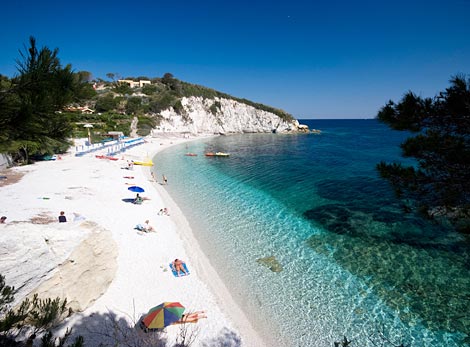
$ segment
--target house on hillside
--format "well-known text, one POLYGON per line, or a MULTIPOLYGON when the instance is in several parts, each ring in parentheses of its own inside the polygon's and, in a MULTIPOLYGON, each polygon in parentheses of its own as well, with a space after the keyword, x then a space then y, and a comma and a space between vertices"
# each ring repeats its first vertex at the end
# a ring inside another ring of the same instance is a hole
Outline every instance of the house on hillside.
POLYGON ((83 114, 93 114, 94 112, 95 111, 86 106, 81 107, 81 106, 76 107, 72 106, 69 106, 64 108, 65 111, 74 112, 80 112, 83 114))
POLYGON ((120 131, 110 131, 101 135, 108 138, 112 138, 114 140, 118 140, 124 137, 124 133, 120 131))
POLYGON ((129 80, 118 80, 118 83, 124 84, 123 83, 127 84, 132 88, 140 87, 141 88, 145 85, 150 85, 151 83, 151 81, 147 80, 141 80, 137 81, 129 80))

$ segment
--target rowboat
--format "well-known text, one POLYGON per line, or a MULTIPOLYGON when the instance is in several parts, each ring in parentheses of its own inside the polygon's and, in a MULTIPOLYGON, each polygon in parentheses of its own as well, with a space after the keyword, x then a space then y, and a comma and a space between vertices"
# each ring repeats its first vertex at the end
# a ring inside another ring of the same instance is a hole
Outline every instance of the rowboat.
POLYGON ((197 156, 197 154, 193 153, 186 153, 185 156, 197 156))

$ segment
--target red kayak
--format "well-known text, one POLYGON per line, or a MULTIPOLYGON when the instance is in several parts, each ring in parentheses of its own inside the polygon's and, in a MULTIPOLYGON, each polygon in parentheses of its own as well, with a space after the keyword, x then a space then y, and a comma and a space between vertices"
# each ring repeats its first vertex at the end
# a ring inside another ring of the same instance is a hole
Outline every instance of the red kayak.
POLYGON ((116 161, 120 158, 113 157, 111 156, 99 155, 94 156, 99 159, 106 159, 116 161))

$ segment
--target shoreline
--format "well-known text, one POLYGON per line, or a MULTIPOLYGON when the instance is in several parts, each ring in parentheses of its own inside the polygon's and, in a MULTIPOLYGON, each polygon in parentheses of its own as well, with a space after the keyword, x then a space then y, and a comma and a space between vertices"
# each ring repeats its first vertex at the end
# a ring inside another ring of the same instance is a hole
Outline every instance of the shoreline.
MULTIPOLYGON (((187 251, 192 264, 196 269, 202 281, 208 285, 213 295, 215 295, 222 310, 232 321, 242 337, 249 337, 250 343, 245 342, 242 346, 254 346, 261 347, 268 346, 255 329, 245 313, 234 300, 230 291, 218 274, 208 258, 202 250, 197 239, 194 234, 188 221, 179 207, 164 187, 164 186, 157 182, 153 182, 153 186, 158 192, 165 204, 169 209, 177 227, 176 232, 182 240, 187 251)), ((160 152, 167 149, 172 146, 187 142, 200 140, 201 136, 196 138, 187 139, 153 151, 149 157, 152 159, 160 152)), ((141 167, 149 180, 153 180, 151 167, 141 167)))
MULTIPOLYGON (((60 160, 9 169, 13 173, 17 172, 24 173, 26 177, 18 182, 0 187, 5 198, 1 206, 2 213, 9 217, 4 232, 0 233, 0 249, 14 243, 4 235, 14 235, 18 224, 24 225, 23 239, 35 233, 34 220, 40 216, 44 217, 44 230, 36 244, 43 245, 39 252, 54 260, 55 267, 44 271, 41 257, 34 258, 28 248, 37 246, 25 245, 23 253, 0 264, 0 274, 12 269, 6 276, 7 284, 22 288, 27 278, 30 287, 38 288, 63 287, 58 279, 67 273, 69 281, 74 281, 83 292, 76 296, 86 298, 87 309, 69 317, 58 330, 59 335, 68 327, 74 330, 72 336, 82 335, 88 343, 108 342, 103 332, 90 331, 89 326, 102 326, 122 323, 129 327, 150 308, 164 301, 181 301, 189 311, 206 310, 208 317, 194 326, 199 332, 194 346, 218 343, 246 346, 267 346, 242 310, 234 301, 229 291, 200 248, 187 220, 164 187, 152 181, 151 167, 134 167, 134 171, 122 170, 128 159, 141 160, 146 157, 152 158, 159 152, 173 145, 202 138, 201 136, 190 138, 161 136, 146 139, 147 143, 135 147, 118 156, 122 160, 114 161, 95 159, 96 152, 79 158, 70 153, 64 154, 60 160), (71 235, 87 235, 91 232, 84 222, 72 222, 72 212, 77 212, 102 229, 108 230, 118 252, 118 256, 107 265, 105 260, 94 266, 105 272, 115 265, 117 269, 114 278, 96 288, 80 284, 78 275, 91 271, 93 275, 97 271, 85 262, 75 262, 71 256, 73 252, 57 255, 53 248, 67 247, 74 250, 83 249, 85 236, 70 239, 71 235), (176 257, 187 260, 191 275, 181 278, 174 278, 166 267, 176 257), (140 205, 123 203, 132 193, 127 190, 129 182, 146 188, 144 194, 149 200, 140 205), (136 232, 133 227, 148 218, 158 232, 146 234, 136 232), (56 217, 61 210, 65 210, 69 221, 65 223, 57 223, 56 217), (157 216, 158 209, 165 206, 170 208, 171 217, 157 216), (52 248, 47 234, 55 233, 62 238, 52 248), (15 277, 14 271, 22 273, 35 270, 20 277, 15 277), (37 263, 34 270, 24 267, 29 263, 37 263), (133 180, 127 180, 125 175, 133 175, 133 180)), ((165 337, 169 344, 178 334, 179 328, 171 326, 165 329, 165 337)), ((23 293, 15 298, 19 301, 26 297, 23 293)), ((130 329, 135 334, 138 329, 130 329)))

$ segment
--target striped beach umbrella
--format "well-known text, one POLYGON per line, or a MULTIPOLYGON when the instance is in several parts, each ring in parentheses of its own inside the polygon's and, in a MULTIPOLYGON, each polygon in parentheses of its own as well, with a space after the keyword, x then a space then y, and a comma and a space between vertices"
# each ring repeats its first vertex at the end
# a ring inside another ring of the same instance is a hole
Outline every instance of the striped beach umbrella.
POLYGON ((149 329, 160 329, 165 327, 179 320, 182 316, 185 309, 179 302, 165 302, 161 304, 150 309, 148 313, 143 317, 142 322, 145 327, 149 329))

